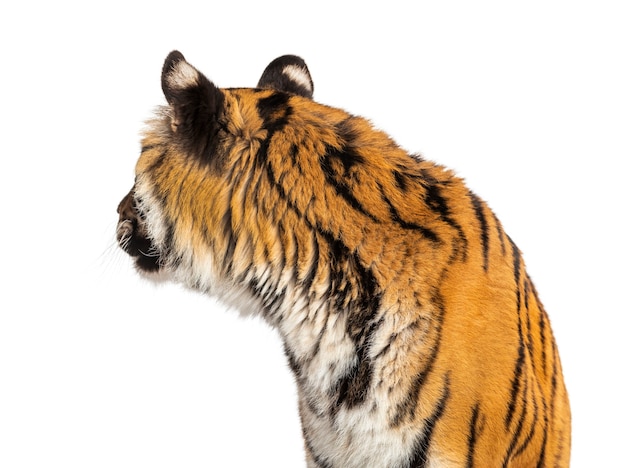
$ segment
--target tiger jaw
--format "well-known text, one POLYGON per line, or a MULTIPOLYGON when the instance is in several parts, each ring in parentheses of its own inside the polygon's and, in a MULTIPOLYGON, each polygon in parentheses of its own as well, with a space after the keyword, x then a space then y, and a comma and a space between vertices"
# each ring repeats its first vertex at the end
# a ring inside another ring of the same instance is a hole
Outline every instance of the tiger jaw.
POLYGON ((122 200, 119 205, 117 211, 119 215, 119 219, 116 231, 116 236, 119 246, 134 259, 137 266, 143 272, 157 272, 161 267, 160 255, 147 234, 145 222, 139 214, 136 208, 134 197, 134 190, 131 190, 122 200))

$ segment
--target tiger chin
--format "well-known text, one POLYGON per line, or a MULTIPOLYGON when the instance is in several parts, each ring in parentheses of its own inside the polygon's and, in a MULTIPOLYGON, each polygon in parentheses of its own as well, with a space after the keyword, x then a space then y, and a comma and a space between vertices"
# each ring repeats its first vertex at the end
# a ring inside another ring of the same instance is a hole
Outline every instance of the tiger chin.
POLYGON ((520 252, 487 205, 448 169, 407 152, 365 119, 313 101, 313 83, 305 62, 297 56, 282 56, 268 65, 255 88, 218 88, 175 50, 165 60, 160 83, 167 102, 146 126, 133 187, 119 205, 118 241, 143 273, 164 272, 175 280, 219 298, 244 313, 258 313, 277 329, 297 385, 306 463, 309 468, 390 467, 566 467, 570 457, 570 408, 555 340, 545 311, 529 278, 520 252))

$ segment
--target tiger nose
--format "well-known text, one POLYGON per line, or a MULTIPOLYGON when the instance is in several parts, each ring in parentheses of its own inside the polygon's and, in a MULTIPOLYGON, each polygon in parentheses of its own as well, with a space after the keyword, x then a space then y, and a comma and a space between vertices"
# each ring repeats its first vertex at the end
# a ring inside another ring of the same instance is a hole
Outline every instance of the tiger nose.
POLYGON ((137 216, 134 208, 133 191, 131 190, 122 200, 119 204, 117 210, 118 215, 119 213, 120 220, 125 219, 130 219, 128 220, 136 219, 137 216))

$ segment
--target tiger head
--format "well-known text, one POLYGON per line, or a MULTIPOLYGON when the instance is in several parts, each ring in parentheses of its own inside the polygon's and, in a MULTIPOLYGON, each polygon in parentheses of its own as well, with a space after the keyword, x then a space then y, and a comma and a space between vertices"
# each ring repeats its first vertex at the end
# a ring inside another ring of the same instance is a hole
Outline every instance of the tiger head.
MULTIPOLYGON (((285 126, 293 105, 300 106, 313 98, 313 84, 307 66, 300 57, 289 55, 279 57, 268 65, 254 89, 220 89, 189 63, 180 52, 174 51, 167 57, 163 66, 161 84, 168 105, 159 108, 154 118, 148 122, 142 141, 141 155, 137 163, 134 186, 118 205, 119 220, 116 235, 120 247, 130 255, 141 273, 166 273, 194 287, 209 291, 219 282, 242 280, 241 276, 258 274, 264 263, 276 261, 270 258, 260 259, 261 255, 276 256, 271 245, 260 251, 253 238, 278 234, 266 219, 268 210, 281 209, 264 195, 276 196, 276 188, 267 187, 278 182, 273 178, 281 176, 279 169, 259 172, 270 152, 270 142, 274 134, 285 126)), ((292 227, 285 227, 282 235, 291 235, 292 227)))
MULTIPOLYGON (((313 83, 305 62, 297 56, 284 56, 272 61, 264 71, 256 88, 218 88, 176 51, 168 56, 163 66, 161 84, 168 105, 159 109, 144 133, 134 186, 118 206, 117 238, 120 246, 133 257, 140 272, 163 272, 188 286, 218 295, 242 296, 242 290, 261 300, 264 308, 276 306, 278 298, 295 297, 297 289, 312 291, 313 296, 322 297, 332 282, 348 298, 360 285, 345 285, 345 277, 370 278, 357 270, 381 257, 395 254, 388 240, 397 232, 416 224, 400 219, 426 197, 419 197, 409 205, 406 197, 417 160, 398 147, 386 134, 373 128, 367 120, 313 101, 313 83)), ((393 275, 393 261, 377 268, 380 277, 393 275)), ((437 240, 427 226, 419 232, 421 239, 437 240)))

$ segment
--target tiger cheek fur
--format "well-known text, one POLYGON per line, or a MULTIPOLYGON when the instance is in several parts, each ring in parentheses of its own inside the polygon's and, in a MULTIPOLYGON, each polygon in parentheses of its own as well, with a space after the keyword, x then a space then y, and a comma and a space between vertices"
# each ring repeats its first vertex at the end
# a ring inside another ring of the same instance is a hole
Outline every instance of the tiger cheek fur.
POLYGON ((191 287, 216 296, 245 313, 259 313, 278 330, 297 384, 307 466, 312 467, 484 467, 569 466, 570 412, 557 349, 547 316, 525 268, 521 254, 490 209, 449 170, 405 151, 364 119, 312 101, 313 85, 307 66, 298 56, 283 56, 270 63, 255 89, 218 88, 175 51, 164 62, 161 85, 168 104, 157 113, 144 135, 134 187, 119 205, 118 241, 142 271, 163 271, 191 287))

